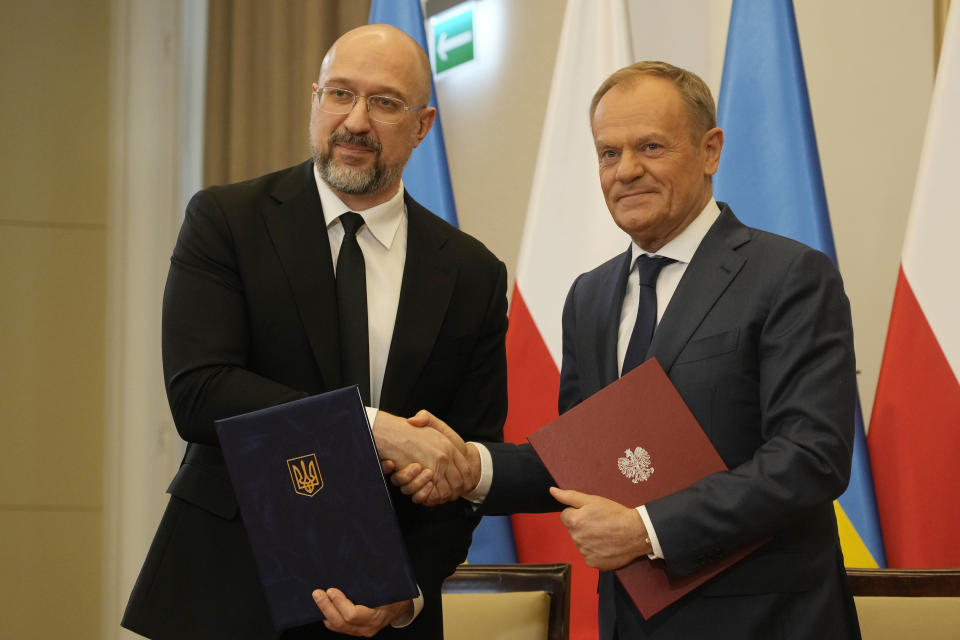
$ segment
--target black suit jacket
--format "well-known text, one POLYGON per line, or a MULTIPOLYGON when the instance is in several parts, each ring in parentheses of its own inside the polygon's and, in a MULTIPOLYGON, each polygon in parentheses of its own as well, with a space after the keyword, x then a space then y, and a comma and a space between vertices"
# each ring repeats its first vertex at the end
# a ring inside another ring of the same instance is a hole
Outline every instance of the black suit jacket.
MULTIPOLYGON (((731 471, 706 477, 688 488, 646 504, 672 576, 686 575, 752 541, 771 535, 772 541, 755 554, 648 621, 644 621, 611 573, 600 573, 600 638, 611 638, 616 627, 620 638, 859 638, 855 610, 846 583, 832 502, 847 485, 852 454, 855 399, 855 369, 850 312, 838 271, 828 257, 797 242, 743 226, 722 202, 722 212, 697 250, 662 317, 647 355, 657 358, 731 471)), ((564 412, 617 378, 617 334, 630 258, 628 251, 576 279, 565 302, 559 409, 564 412)), ((493 444, 494 475, 484 512, 557 509, 545 491, 550 479, 529 448, 493 444)))
MULTIPOLYGON (((214 420, 340 387, 341 380, 334 270, 311 161, 252 181, 201 191, 191 200, 171 261, 163 305, 163 358, 168 397, 178 432, 189 443, 184 461, 169 488, 171 498, 125 612, 123 626, 152 638, 275 638, 245 532, 213 428, 214 420)), ((399 305, 381 393, 381 409, 404 416, 426 407, 456 427, 468 439, 501 439, 506 409, 506 366, 504 344, 506 325, 506 267, 480 243, 434 216, 407 195, 408 241, 399 305)), ((406 630, 384 630, 385 637, 441 638, 440 584, 465 557, 477 519, 454 505, 433 509, 418 507, 397 492, 394 502, 425 604, 422 614, 406 630)), ((309 637, 333 637, 320 624, 309 637)))

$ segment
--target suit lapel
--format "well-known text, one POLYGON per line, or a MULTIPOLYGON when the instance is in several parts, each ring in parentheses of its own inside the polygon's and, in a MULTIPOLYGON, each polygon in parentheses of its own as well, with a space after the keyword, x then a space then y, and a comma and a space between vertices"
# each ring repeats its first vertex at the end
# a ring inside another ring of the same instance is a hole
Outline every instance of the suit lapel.
POLYGON ((687 268, 655 332, 648 355, 657 359, 665 371, 669 372, 675 360, 712 307, 736 276, 747 260, 736 250, 750 239, 748 229, 737 219, 726 205, 722 205, 721 215, 705 236, 687 268))
MULTIPOLYGON (((584 315, 585 318, 595 318, 596 326, 590 328, 588 340, 583 346, 596 345, 596 386, 591 388, 596 391, 617 379, 620 373, 618 365, 617 352, 621 311, 631 264, 631 251, 629 247, 627 251, 611 264, 611 270, 602 276, 611 280, 613 286, 601 286, 597 288, 598 296, 584 315)), ((581 349, 582 353, 590 353, 581 349)))
POLYGON ((265 207, 263 217, 289 283, 315 359, 328 389, 341 386, 337 308, 336 310, 336 287, 328 236, 313 172, 312 162, 307 162, 292 170, 280 180, 272 193, 273 205, 265 207))
POLYGON ((397 314, 385 371, 380 404, 386 410, 401 411, 434 346, 455 286, 457 270, 456 265, 444 255, 442 249, 448 238, 446 225, 406 194, 405 199, 408 217, 408 233, 405 263, 397 314))

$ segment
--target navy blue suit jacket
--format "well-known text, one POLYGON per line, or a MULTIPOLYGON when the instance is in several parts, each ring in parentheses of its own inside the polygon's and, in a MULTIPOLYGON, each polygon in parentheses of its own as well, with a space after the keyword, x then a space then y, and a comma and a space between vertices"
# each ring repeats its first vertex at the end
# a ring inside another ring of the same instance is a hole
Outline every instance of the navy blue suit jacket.
MULTIPOLYGON (((846 488, 851 463, 856 385, 850 309, 837 268, 825 255, 789 239, 745 227, 722 202, 720 215, 694 255, 658 325, 648 355, 657 358, 731 471, 710 475, 690 487, 646 504, 672 576, 686 575, 752 541, 772 535, 772 543, 649 620, 644 621, 611 573, 600 573, 600 638, 607 640, 618 630, 620 638, 859 638, 855 609, 846 582, 832 501, 846 488)), ((563 313, 563 350, 559 402, 561 414, 617 378, 617 334, 630 257, 629 251, 580 276, 570 289, 563 313)), ((559 507, 546 492, 550 478, 528 445, 492 444, 494 481, 482 511, 489 513, 554 510, 559 507)))

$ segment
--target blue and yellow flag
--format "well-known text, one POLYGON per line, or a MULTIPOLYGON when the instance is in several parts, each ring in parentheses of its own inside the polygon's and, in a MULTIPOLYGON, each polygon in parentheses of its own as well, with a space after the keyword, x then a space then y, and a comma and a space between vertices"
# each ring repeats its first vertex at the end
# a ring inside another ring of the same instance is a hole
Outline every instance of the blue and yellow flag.
MULTIPOLYGON (((736 214, 745 224, 796 239, 829 255, 836 262, 836 257, 792 1, 788 0, 733 0, 718 107, 719 124, 726 133, 719 170, 713 181, 717 199, 732 201, 736 214)), ((886 563, 860 406, 857 402, 854 453, 849 487, 835 504, 845 562, 850 567, 886 567, 886 563)))
MULTIPOLYGON (((446 155, 439 110, 435 122, 427 136, 412 154, 403 175, 405 189, 421 204, 451 224, 457 227, 458 222, 446 155)), ((516 563, 517 559, 510 518, 506 516, 485 516, 474 532, 473 542, 468 554, 468 562, 484 564, 516 563)), ((403 30, 427 50, 426 36, 420 0, 373 0, 369 17, 369 24, 390 24, 403 30)), ((435 87, 431 78, 431 93, 430 106, 437 108, 435 87)))
MULTIPOLYGON (((456 227, 458 222, 445 149, 445 145, 439 110, 432 129, 418 147, 413 151, 403 174, 403 180, 406 190, 422 205, 456 227)), ((428 50, 421 6, 419 0, 373 0, 369 16, 369 24, 390 24, 404 31, 420 44, 424 51, 428 50)), ((435 88, 431 77, 431 96, 429 106, 437 108, 435 88)))

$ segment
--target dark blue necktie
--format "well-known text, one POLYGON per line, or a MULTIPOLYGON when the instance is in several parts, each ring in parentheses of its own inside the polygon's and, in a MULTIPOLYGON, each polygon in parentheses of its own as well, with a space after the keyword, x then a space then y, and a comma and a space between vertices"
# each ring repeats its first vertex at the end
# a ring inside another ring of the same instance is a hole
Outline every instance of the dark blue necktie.
POLYGON ((340 339, 341 368, 344 385, 357 384, 365 406, 370 404, 370 376, 365 266, 364 258, 355 234, 365 224, 361 215, 348 211, 340 216, 344 234, 337 260, 336 278, 340 339))
POLYGON ((639 302, 636 322, 627 347, 621 374, 624 375, 646 360, 647 355, 656 325, 657 311, 656 284, 661 269, 676 260, 660 256, 655 257, 643 254, 636 259, 637 270, 639 277, 639 302))

